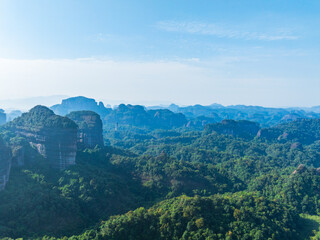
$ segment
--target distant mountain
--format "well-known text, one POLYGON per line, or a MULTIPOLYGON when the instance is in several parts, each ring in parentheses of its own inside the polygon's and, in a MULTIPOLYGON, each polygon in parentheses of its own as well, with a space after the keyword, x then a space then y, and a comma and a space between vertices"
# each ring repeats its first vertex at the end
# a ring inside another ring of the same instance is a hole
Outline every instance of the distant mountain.
POLYGON ((261 129, 258 134, 258 138, 265 139, 271 141, 275 141, 284 142, 288 141, 301 143, 304 144, 310 144, 316 141, 320 141, 320 119, 299 119, 299 120, 287 123, 280 124, 274 127, 261 129))
POLYGON ((54 105, 51 108, 56 114, 64 116, 74 111, 92 111, 99 114, 105 126, 113 128, 117 126, 135 127, 139 127, 152 129, 159 128, 164 129, 168 129, 176 127, 181 127, 187 124, 187 121, 184 115, 179 113, 175 113, 167 109, 147 110, 144 106, 138 105, 129 105, 121 104, 114 109, 106 108, 102 102, 98 103, 93 99, 80 96, 78 97, 69 98, 63 100, 61 104, 54 105))
POLYGON ((21 116, 22 115, 22 111, 18 110, 14 110, 8 113, 6 113, 7 115, 7 122, 14 120, 16 118, 21 116))
POLYGON ((157 128, 168 129, 176 127, 181 127, 187 124, 187 120, 183 114, 175 113, 167 109, 150 110, 146 110, 143 106, 137 105, 127 105, 121 104, 108 115, 104 119, 107 125, 111 125, 111 126, 115 124, 120 125, 142 127, 155 129, 157 128))
POLYGON ((63 116, 73 111, 81 111, 85 110, 95 112, 99 114, 105 126, 113 127, 117 124, 129 126, 153 128, 160 128, 167 129, 175 127, 180 127, 185 125, 190 128, 202 129, 206 124, 219 122, 224 119, 239 120, 245 120, 259 123, 263 127, 268 127, 283 123, 294 121, 301 119, 311 119, 320 118, 320 106, 312 108, 314 112, 305 110, 298 108, 269 108, 258 106, 235 105, 225 106, 215 103, 208 106, 198 105, 180 107, 176 104, 145 107, 140 105, 121 104, 114 109, 108 108, 101 102, 97 102, 93 99, 80 96, 62 100, 62 104, 56 104, 50 108, 57 114, 63 116), (318 108, 319 108, 319 113, 315 113, 318 108))
POLYGON ((113 110, 110 108, 106 108, 102 102, 97 103, 94 99, 88 98, 81 96, 77 96, 79 97, 75 97, 64 99, 61 104, 57 104, 51 107, 51 108, 56 114, 64 116, 74 111, 79 111, 86 110, 96 112, 103 118, 113 110))
POLYGON ((320 106, 315 106, 311 107, 295 107, 289 108, 287 109, 296 110, 302 110, 306 112, 309 112, 320 113, 320 106))
POLYGON ((224 108, 224 106, 220 104, 216 103, 212 103, 214 104, 212 104, 208 106, 214 109, 223 108, 224 108))
MULTIPOLYGON (((302 109, 296 108, 269 108, 258 106, 233 105, 229 106, 225 106, 218 104, 213 104, 208 106, 196 105, 190 106, 180 107, 174 104, 170 105, 168 109, 174 112, 183 114, 191 121, 190 126, 194 125, 199 127, 202 124, 196 123, 198 124, 193 123, 196 119, 200 117, 204 117, 208 118, 209 122, 218 122, 224 119, 241 120, 246 120, 256 122, 262 125, 260 126, 266 127, 271 126, 286 122, 294 121, 301 118, 305 118, 309 119, 316 118, 320 118, 320 108, 317 114, 317 107, 312 108, 314 112, 310 111, 306 111, 302 109)), ((153 106, 152 109, 156 109, 153 106)))
POLYGON ((292 144, 292 148, 298 148, 302 145, 309 145, 314 143, 318 141, 320 142, 320 119, 297 119, 297 120, 276 125, 272 127, 266 128, 260 128, 259 124, 255 122, 251 122, 246 120, 223 120, 219 123, 212 123, 208 124, 204 127, 205 133, 215 133, 223 135, 226 135, 248 139, 253 139, 256 137, 263 141, 268 141, 274 143, 288 143, 292 144))
POLYGON ((306 111, 310 110, 311 112, 320 113, 320 106, 315 106, 308 109, 305 109, 305 111, 306 111))

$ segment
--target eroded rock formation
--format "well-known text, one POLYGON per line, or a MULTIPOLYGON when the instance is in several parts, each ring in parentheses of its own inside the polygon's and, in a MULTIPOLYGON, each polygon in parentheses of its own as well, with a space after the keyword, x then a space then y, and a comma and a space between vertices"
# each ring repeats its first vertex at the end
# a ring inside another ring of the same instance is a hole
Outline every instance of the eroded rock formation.
POLYGON ((101 147, 104 145, 103 140, 102 130, 103 126, 102 121, 99 115, 99 114, 96 113, 92 111, 77 111, 71 113, 66 116, 67 117, 74 121, 78 126, 78 130, 77 139, 78 150, 82 150, 86 148, 93 148, 97 146, 97 145, 101 147))

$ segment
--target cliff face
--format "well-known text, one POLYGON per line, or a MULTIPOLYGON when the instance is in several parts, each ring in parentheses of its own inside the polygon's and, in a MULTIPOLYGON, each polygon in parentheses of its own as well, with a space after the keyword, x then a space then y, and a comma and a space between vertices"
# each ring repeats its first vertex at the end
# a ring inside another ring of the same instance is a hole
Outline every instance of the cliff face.
POLYGON ((4 189, 6 184, 9 179, 9 174, 10 174, 12 155, 11 157, 11 152, 10 148, 8 148, 2 140, 1 138, 0 140, 0 191, 4 189))
MULTIPOLYGON (((77 148, 77 125, 71 120, 65 117, 57 116, 48 108, 41 106, 36 106, 27 113, 25 113, 20 117, 14 120, 7 125, 7 128, 26 139, 32 147, 36 149, 39 153, 49 161, 52 167, 62 170, 66 168, 67 166, 75 164, 75 160, 77 148)), ((18 152, 16 161, 18 166, 24 161, 18 157, 23 156, 23 152, 18 152)))
POLYGON ((90 111, 78 111, 70 113, 65 117, 67 117, 74 121, 78 126, 77 140, 78 150, 82 150, 86 148, 93 148, 98 145, 98 146, 102 147, 104 145, 102 132, 103 126, 102 121, 100 117, 97 113, 90 111))
POLYGON ((6 123, 6 115, 2 109, 0 109, 0 125, 2 125, 6 123))

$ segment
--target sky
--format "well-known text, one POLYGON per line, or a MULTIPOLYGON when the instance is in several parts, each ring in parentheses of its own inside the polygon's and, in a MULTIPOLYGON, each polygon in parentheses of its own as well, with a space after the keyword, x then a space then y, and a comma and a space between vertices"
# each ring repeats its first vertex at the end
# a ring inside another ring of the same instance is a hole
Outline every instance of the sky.
POLYGON ((301 1, 291 0, 160 0, 27 0, 0 0, 0 104, 5 104, 7 100, 51 96, 88 96, 111 104, 120 102, 147 105, 176 103, 184 105, 220 103, 226 105, 239 104, 277 107, 296 106, 311 106, 320 105, 320 1, 316 0, 301 1))

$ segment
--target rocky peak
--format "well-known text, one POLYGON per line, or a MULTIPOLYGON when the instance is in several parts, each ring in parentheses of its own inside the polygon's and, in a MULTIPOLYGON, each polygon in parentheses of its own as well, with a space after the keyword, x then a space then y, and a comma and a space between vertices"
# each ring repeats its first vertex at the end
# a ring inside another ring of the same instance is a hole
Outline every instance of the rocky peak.
POLYGON ((51 107, 51 108, 56 114, 63 115, 69 114, 71 112, 76 111, 80 111, 84 110, 93 111, 97 113, 102 117, 104 117, 112 111, 110 108, 106 108, 102 102, 97 103, 94 99, 88 98, 81 96, 77 96, 79 97, 74 97, 66 99, 63 100, 61 104, 58 104, 51 107))
POLYGON ((43 106, 36 106, 26 113, 6 125, 7 129, 26 139, 27 142, 49 161, 52 167, 62 170, 66 168, 67 166, 75 164, 75 160, 77 148, 77 124, 68 118, 55 115, 53 111, 43 106))
POLYGON ((65 117, 67 117, 73 120, 78 126, 77 143, 79 151, 80 150, 82 150, 86 148, 93 148, 98 145, 100 147, 104 145, 102 131, 103 133, 103 126, 102 121, 99 115, 99 114, 96 113, 92 111, 74 111, 76 112, 72 112, 65 117))

